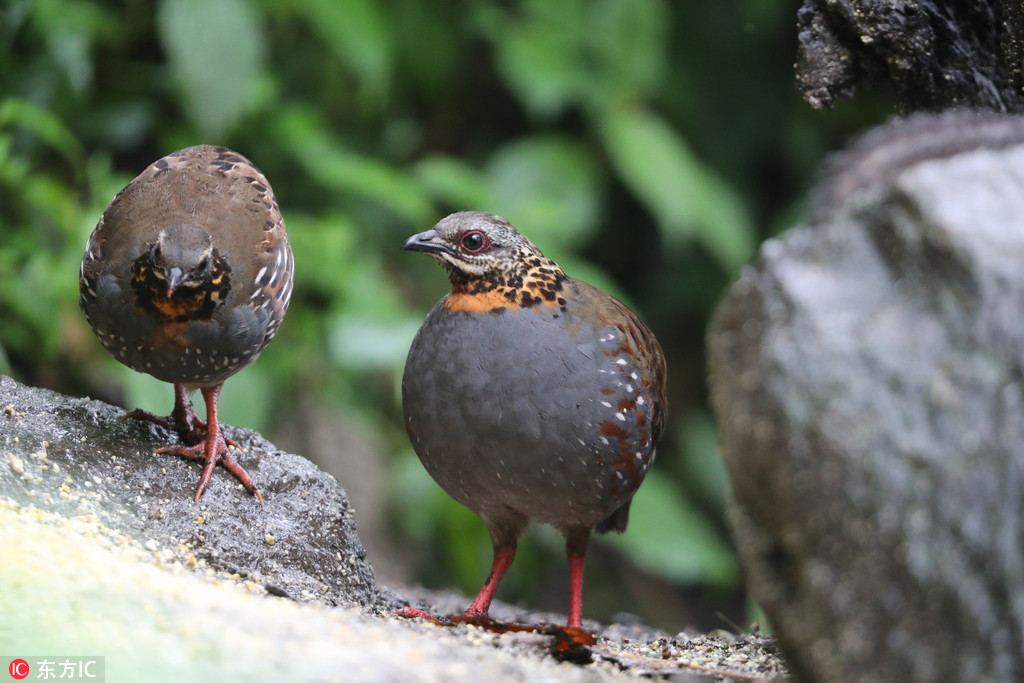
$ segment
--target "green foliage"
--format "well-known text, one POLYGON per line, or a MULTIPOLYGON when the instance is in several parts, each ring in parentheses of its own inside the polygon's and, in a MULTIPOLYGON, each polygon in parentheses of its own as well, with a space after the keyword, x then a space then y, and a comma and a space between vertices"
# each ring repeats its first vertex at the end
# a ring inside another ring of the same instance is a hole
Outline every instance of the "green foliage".
POLYGON ((729 271, 734 271, 751 256, 754 246, 754 231, 737 193, 699 161, 678 134, 663 120, 650 112, 629 108, 622 108, 607 114, 603 131, 609 153, 623 180, 655 216, 666 240, 676 243, 697 240, 729 271))
MULTIPOLYGON (((703 326, 729 280, 775 226, 786 226, 814 163, 843 135, 868 121, 858 114, 813 115, 796 100, 791 82, 793 8, 759 3, 672 3, 665 0, 536 0, 422 3, 415 0, 163 0, 153 3, 88 0, 10 0, 0 7, 0 269, 0 369, 26 381, 166 412, 170 388, 120 366, 97 345, 77 307, 77 271, 86 238, 111 197, 148 163, 177 148, 204 142, 229 145, 252 159, 271 180, 287 221, 297 263, 292 307, 278 337, 256 364, 227 383, 221 404, 225 421, 270 431, 296 414, 299 396, 343 409, 366 422, 389 447, 395 532, 422 581, 476 590, 491 558, 483 526, 434 486, 407 446, 397 389, 406 350, 427 309, 446 290, 444 275, 427 259, 399 251, 404 237, 426 229, 451 209, 484 209, 506 215, 567 270, 631 302, 658 333, 668 353, 672 419, 656 468, 635 501, 631 529, 604 546, 667 585, 737 591, 739 580, 722 517, 728 495, 704 391, 703 326)), ((501 597, 520 599, 539 585, 522 573, 564 567, 557 544, 541 532, 530 537, 501 597)), ((605 609, 643 611, 644 605, 616 604, 605 609)))
POLYGON ((667 475, 655 469, 647 476, 641 489, 634 498, 630 513, 631 525, 635 528, 657 529, 659 533, 610 535, 603 538, 604 542, 623 551, 641 567, 653 573, 681 583, 703 582, 714 587, 729 587, 739 579, 738 567, 730 550, 715 527, 700 512, 668 479, 667 475))
POLYGON ((188 118, 204 137, 216 140, 230 130, 255 103, 260 76, 263 70, 264 44, 259 18, 247 0, 162 0, 158 5, 156 20, 160 41, 167 54, 167 64, 188 118))

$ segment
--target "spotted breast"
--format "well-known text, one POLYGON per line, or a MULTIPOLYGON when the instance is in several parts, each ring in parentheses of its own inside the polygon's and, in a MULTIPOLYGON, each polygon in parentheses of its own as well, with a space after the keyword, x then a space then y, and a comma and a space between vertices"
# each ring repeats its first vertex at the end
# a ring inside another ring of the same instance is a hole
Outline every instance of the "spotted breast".
POLYGON ((463 617, 485 618, 497 584, 513 559, 517 543, 531 519, 553 525, 566 535, 571 578, 569 626, 580 625, 583 564, 590 532, 626 529, 630 502, 654 459, 656 445, 665 421, 665 361, 652 331, 621 303, 589 284, 570 278, 502 217, 480 212, 461 212, 445 218, 431 230, 409 238, 404 248, 429 254, 447 268, 453 290, 430 311, 410 350, 403 378, 403 407, 410 440, 426 469, 451 496, 479 514, 488 525, 495 551, 491 576, 463 617))

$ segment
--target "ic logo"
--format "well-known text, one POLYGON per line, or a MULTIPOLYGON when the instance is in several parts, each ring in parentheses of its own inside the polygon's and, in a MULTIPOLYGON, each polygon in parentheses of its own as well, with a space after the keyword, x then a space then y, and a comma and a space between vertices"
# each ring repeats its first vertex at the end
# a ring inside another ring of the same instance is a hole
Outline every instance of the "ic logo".
POLYGON ((20 680, 24 679, 29 675, 30 669, 29 664, 23 659, 16 659, 11 661, 9 667, 9 674, 15 679, 20 680))

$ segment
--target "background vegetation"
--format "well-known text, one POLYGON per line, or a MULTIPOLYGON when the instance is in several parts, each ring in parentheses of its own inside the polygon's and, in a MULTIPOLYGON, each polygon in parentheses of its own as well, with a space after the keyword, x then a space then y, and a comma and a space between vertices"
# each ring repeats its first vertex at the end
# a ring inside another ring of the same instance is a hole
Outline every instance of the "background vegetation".
MULTIPOLYGON (((446 277, 429 259, 399 250, 402 240, 456 209, 483 209, 506 215, 570 273, 611 291, 641 313, 661 339, 669 360, 671 421, 655 468, 636 498, 630 531, 594 544, 584 612, 599 619, 625 609, 668 629, 711 628, 750 620, 724 518, 727 490, 706 397, 703 337, 707 321, 724 290, 761 241, 800 220, 800 200, 822 158, 854 132, 882 120, 889 111, 885 98, 827 113, 810 111, 792 87, 797 1, 669 2, 665 0, 438 0, 161 0, 5 0, 0 15, 0 367, 21 381, 167 413, 171 388, 116 364, 94 339, 77 307, 77 268, 88 235, 111 197, 146 165, 174 149, 205 142, 228 145, 252 159, 270 179, 285 215, 298 263, 295 293, 287 321, 260 361, 227 383, 221 404, 226 422, 258 429, 319 460, 349 490, 376 569, 385 579, 477 590, 491 556, 484 525, 436 487, 414 457, 400 422, 399 382, 407 346, 430 305, 446 291, 446 277)), ((533 529, 499 597, 564 611, 568 580, 559 536, 551 529, 533 529)))

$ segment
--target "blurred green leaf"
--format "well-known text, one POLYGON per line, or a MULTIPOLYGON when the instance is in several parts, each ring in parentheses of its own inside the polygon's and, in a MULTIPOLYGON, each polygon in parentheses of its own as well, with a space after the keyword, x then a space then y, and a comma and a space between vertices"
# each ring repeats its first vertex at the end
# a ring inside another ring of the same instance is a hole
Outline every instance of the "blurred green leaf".
POLYGON ((482 24, 496 45, 499 70, 533 114, 543 117, 550 118, 560 113, 579 95, 589 79, 588 72, 580 65, 580 49, 585 29, 585 3, 580 0, 562 0, 558 2, 543 0, 528 0, 523 3, 522 14, 518 16, 481 3, 477 10, 482 24))
POLYGON ((264 40, 259 20, 248 0, 161 0, 158 7, 157 20, 162 45, 168 56, 169 68, 180 91, 187 111, 194 124, 208 141, 215 142, 227 133, 250 108, 258 94, 258 82, 264 57, 264 40))
POLYGON ((77 272, 77 260, 65 260, 51 251, 40 249, 30 254, 16 267, 17 277, 7 282, 0 282, 0 290, 14 324, 0 325, 0 336, 10 349, 15 349, 45 358, 54 355, 62 342, 59 332, 59 311, 62 306, 70 306, 77 296, 77 277, 71 274, 77 272), (33 296, 24 296, 24 292, 32 292, 33 296))
POLYGON ((655 470, 647 475, 631 506, 629 530, 621 535, 609 534, 598 538, 628 555, 638 566, 667 579, 682 583, 702 582, 723 587, 733 585, 739 576, 739 568, 730 548, 712 527, 661 471, 655 470))
POLYGON ((86 176, 88 189, 86 202, 81 207, 81 211, 77 218, 76 228, 72 242, 75 247, 74 256, 79 259, 85 248, 87 240, 105 209, 120 190, 129 183, 133 175, 115 172, 111 166, 111 159, 105 154, 99 153, 87 159, 86 176))
POLYGON ((561 137, 538 136, 519 139, 498 149, 489 161, 486 170, 495 204, 489 210, 513 219, 531 238, 562 246, 581 243, 596 224, 599 205, 594 161, 583 146, 561 137))
POLYGON ((491 189, 482 173, 463 161, 448 156, 434 155, 425 158, 416 164, 414 168, 416 178, 430 193, 432 197, 460 210, 487 210, 483 207, 493 207, 495 202, 491 189))
MULTIPOLYGON (((149 375, 137 372, 125 366, 115 362, 110 365, 112 374, 117 378, 117 382, 124 390, 125 409, 129 411, 137 408, 148 411, 156 415, 169 415, 173 407, 174 397, 172 386, 149 375)), ((200 396, 196 408, 202 417, 203 411, 202 400, 200 396)))
POLYGON ((329 215, 313 216, 300 211, 285 212, 285 218, 296 265, 296 286, 299 292, 309 289, 318 290, 330 299, 340 299, 345 296, 350 264, 357 259, 358 237, 358 227, 345 214, 333 213, 329 215))
POLYGON ((6 98, 0 104, 0 128, 19 127, 29 130, 35 137, 61 154, 72 166, 77 171, 84 158, 83 150, 80 142, 60 118, 45 108, 17 98, 6 98))
POLYGON ((682 436, 682 449, 683 457, 674 461, 679 467, 680 479, 686 482, 689 491, 701 492, 702 502, 708 503, 715 509, 724 509, 729 498, 729 489, 728 478, 718 445, 718 431, 712 416, 707 409, 694 407, 686 412, 678 422, 676 432, 682 436))
POLYGON ((661 117, 643 108, 632 106, 619 106, 610 111, 603 120, 602 134, 613 163, 622 179, 656 217, 666 237, 677 244, 692 239, 698 240, 712 253, 727 272, 734 272, 752 255, 755 245, 754 231, 739 196, 696 158, 687 144, 661 117))
POLYGON ((411 343, 422 323, 421 319, 411 318, 402 321, 388 322, 375 317, 341 314, 332 321, 332 332, 329 342, 329 350, 334 360, 342 366, 355 370, 380 369, 389 369, 396 370, 403 367, 411 343))
POLYGON ((464 506, 446 495, 446 499, 441 504, 441 516, 444 532, 442 539, 446 564, 454 570, 456 584, 463 592, 474 596, 482 585, 493 557, 492 547, 486 527, 481 518, 464 506))
MULTIPOLYGON (((69 192, 67 186, 54 178, 46 176, 34 176, 22 187, 23 197, 27 205, 36 210, 39 216, 45 216, 58 231, 66 235, 73 231, 80 208, 77 195, 69 192)), ((58 250, 61 244, 54 234, 53 238, 44 237, 40 240, 44 246, 58 250)))
POLYGON ((393 459, 389 472, 390 494, 400 512, 399 521, 408 537, 414 539, 423 539, 436 536, 436 528, 440 517, 439 510, 445 499, 450 499, 429 475, 411 447, 407 447, 393 459))
POLYGON ((362 96, 364 101, 379 105, 384 100, 389 84, 395 47, 393 37, 380 4, 374 0, 300 0, 292 5, 292 10, 300 6, 314 29, 320 34, 327 48, 336 54, 357 74, 362 85, 362 96))
MULTIPOLYGON (((226 424, 264 431, 271 426, 270 418, 276 399, 276 381, 268 364, 257 362, 234 375, 225 382, 218 403, 218 418, 226 424)), ((197 391, 194 399, 201 402, 202 396, 197 391)), ((173 393, 170 394, 169 405, 173 406, 173 393)), ((201 415, 205 414, 202 408, 197 407, 201 415)))
POLYGON ((33 24, 45 35, 49 51, 73 91, 82 92, 92 83, 94 64, 92 57, 93 42, 97 36, 108 31, 113 17, 97 3, 74 0, 35 0, 32 4, 33 24))
POLYGON ((439 11, 439 3, 424 3, 420 0, 399 0, 389 13, 392 24, 387 28, 395 35, 396 50, 404 85, 415 92, 430 95, 440 95, 454 83, 450 75, 460 66, 465 41, 470 40, 463 23, 456 20, 449 11, 439 11), (430 55, 428 60, 423 55, 430 55))
POLYGON ((591 4, 587 36, 602 73, 602 79, 608 83, 606 97, 618 99, 646 95, 658 82, 664 70, 666 41, 669 27, 667 5, 661 0, 632 0, 625 2, 618 0, 599 0, 591 4))
POLYGON ((330 189, 354 193, 376 201, 403 216, 414 224, 428 223, 433 213, 432 205, 425 191, 407 175, 389 164, 374 158, 360 155, 348 149, 328 133, 315 114, 307 110, 293 108, 282 113, 277 122, 277 130, 285 144, 313 181, 330 189))

